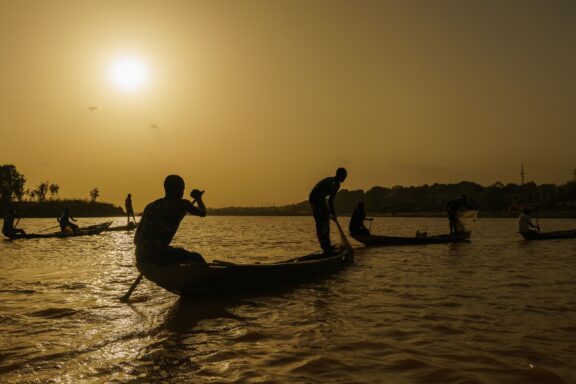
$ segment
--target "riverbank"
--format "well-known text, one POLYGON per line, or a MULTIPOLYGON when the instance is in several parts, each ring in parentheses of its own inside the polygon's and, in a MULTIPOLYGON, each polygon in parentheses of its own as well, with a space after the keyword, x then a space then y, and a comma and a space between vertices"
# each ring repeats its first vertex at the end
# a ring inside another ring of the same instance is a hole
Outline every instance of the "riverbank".
MULTIPOLYGON (((10 205, 17 210, 19 216, 29 218, 40 218, 59 217, 65 208, 69 208, 70 212, 73 217, 111 217, 124 216, 125 214, 123 209, 110 203, 102 202, 93 202, 77 199, 72 200, 50 200, 39 202, 33 201, 14 202, 10 205)), ((0 213, 4 215, 5 211, 0 213)))

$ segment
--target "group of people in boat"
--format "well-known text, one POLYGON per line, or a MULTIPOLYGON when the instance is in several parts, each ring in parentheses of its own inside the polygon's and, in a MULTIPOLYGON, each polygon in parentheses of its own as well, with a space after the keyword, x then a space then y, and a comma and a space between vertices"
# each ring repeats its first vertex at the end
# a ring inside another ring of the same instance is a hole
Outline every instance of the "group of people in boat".
MULTIPOLYGON (((26 235, 25 231, 17 226, 21 217, 15 208, 9 208, 4 217, 2 231, 3 235, 9 238, 13 238, 22 235, 26 235)), ((70 232, 76 232, 80 230, 79 226, 72 222, 78 221, 71 215, 69 207, 65 207, 61 214, 57 219, 60 229, 62 233, 70 232)), ((127 217, 127 227, 132 228, 136 227, 137 223, 132 205, 132 200, 130 192, 125 199, 125 210, 127 217)))

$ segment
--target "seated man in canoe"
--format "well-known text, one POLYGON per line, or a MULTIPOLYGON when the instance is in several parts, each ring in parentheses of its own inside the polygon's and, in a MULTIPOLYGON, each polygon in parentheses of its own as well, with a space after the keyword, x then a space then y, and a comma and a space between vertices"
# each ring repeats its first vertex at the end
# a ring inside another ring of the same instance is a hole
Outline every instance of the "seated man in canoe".
POLYGON ((59 222, 61 230, 62 233, 68 232, 68 227, 72 232, 76 232, 79 230, 79 226, 71 222, 72 221, 76 221, 76 219, 70 215, 70 212, 68 207, 66 207, 59 218, 56 220, 59 222))
POLYGON ((316 226, 316 232, 321 248, 325 254, 331 253, 334 247, 331 245, 330 234, 330 219, 336 220, 336 216, 334 206, 334 200, 342 182, 347 178, 347 172, 345 168, 338 168, 335 176, 324 178, 315 185, 309 195, 309 202, 311 206, 316 226))
POLYGON ((198 253, 188 251, 182 248, 171 247, 170 243, 177 231, 182 220, 187 213, 202 217, 206 217, 206 209, 202 199, 203 192, 195 189, 191 192, 192 201, 183 198, 185 187, 184 179, 177 175, 168 175, 164 181, 165 196, 147 205, 142 215, 135 234, 134 241, 136 248, 136 261, 157 264, 173 264, 205 262, 204 258, 198 253))
POLYGON ((6 237, 11 238, 15 237, 18 235, 24 235, 26 234, 24 230, 16 228, 18 222, 20 218, 17 214, 16 210, 11 208, 7 212, 4 217, 2 232, 6 237), (15 218, 19 218, 15 226, 14 222, 15 218))
POLYGON ((364 221, 372 221, 372 218, 366 218, 365 207, 363 202, 359 202, 357 206, 353 212, 349 224, 349 231, 351 235, 358 235, 362 236, 362 235, 366 236, 370 235, 369 229, 364 225, 364 221))
POLYGON ((540 230, 539 226, 533 224, 530 217, 532 210, 528 208, 524 208, 521 212, 518 218, 518 223, 519 227, 518 232, 527 238, 532 237, 536 237, 540 230), (536 230, 530 229, 535 228, 536 230))

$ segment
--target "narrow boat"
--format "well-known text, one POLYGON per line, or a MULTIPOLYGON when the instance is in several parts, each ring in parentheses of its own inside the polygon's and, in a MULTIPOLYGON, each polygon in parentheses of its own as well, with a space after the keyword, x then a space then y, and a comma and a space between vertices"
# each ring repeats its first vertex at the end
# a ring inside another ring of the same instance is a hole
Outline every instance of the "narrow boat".
POLYGON ((136 229, 137 225, 138 224, 132 223, 130 223, 130 224, 122 226, 118 226, 110 227, 107 228, 103 231, 130 231, 136 229))
POLYGON ((417 235, 412 237, 408 236, 394 236, 355 234, 350 234, 354 239, 366 246, 389 246, 412 245, 438 244, 443 243, 451 243, 470 242, 471 228, 475 224, 478 213, 478 210, 467 210, 458 212, 458 219, 456 227, 457 233, 453 235, 447 234, 434 235, 428 236, 424 231, 423 233, 417 232, 417 235))
POLYGON ((19 234, 10 238, 10 240, 23 239, 50 238, 64 238, 81 236, 96 235, 102 232, 111 225, 112 222, 107 222, 103 223, 80 228, 77 232, 64 232, 42 233, 35 233, 19 234))
POLYGON ((316 253, 275 263, 240 264, 218 261, 207 263, 176 265, 160 265, 148 263, 137 263, 137 268, 146 278, 172 293, 183 296, 195 296, 220 295, 260 289, 268 287, 317 279, 340 270, 346 265, 353 262, 353 252, 351 248, 339 248, 329 255, 316 253))
POLYGON ((470 242, 469 232, 464 234, 451 236, 452 235, 447 234, 428 236, 421 236, 409 237, 393 236, 371 235, 350 234, 354 239, 366 246, 386 246, 409 245, 415 245, 434 244, 445 243, 470 242))
POLYGON ((520 233, 526 240, 542 240, 559 239, 563 239, 576 238, 576 230, 561 230, 563 231, 542 232, 538 232, 520 233))

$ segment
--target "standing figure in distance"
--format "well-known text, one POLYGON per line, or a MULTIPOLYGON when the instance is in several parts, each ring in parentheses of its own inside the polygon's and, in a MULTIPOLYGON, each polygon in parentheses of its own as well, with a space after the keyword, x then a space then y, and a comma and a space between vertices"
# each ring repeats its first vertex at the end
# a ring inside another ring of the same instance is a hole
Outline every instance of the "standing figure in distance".
POLYGON ((334 200, 342 182, 347 178, 347 172, 345 168, 338 168, 335 176, 324 178, 315 185, 309 195, 309 201, 312 208, 316 226, 316 234, 323 252, 327 254, 331 253, 333 249, 330 239, 330 219, 336 220, 336 216, 334 206, 334 200))
POLYGON ((175 235, 183 218, 187 213, 201 217, 206 217, 206 209, 202 199, 203 191, 193 189, 190 195, 194 200, 183 199, 185 184, 183 179, 177 175, 170 175, 165 178, 164 183, 165 196, 147 205, 142 215, 135 234, 134 241, 136 248, 136 262, 144 262, 161 265, 185 263, 192 263, 205 262, 204 258, 198 253, 188 251, 182 248, 171 247, 170 243, 175 235))
POLYGON ((57 219, 60 225, 61 231, 62 233, 66 232, 69 227, 73 232, 77 232, 79 230, 79 226, 71 222, 72 221, 76 221, 76 219, 70 215, 70 212, 68 207, 66 207, 59 218, 57 219))
POLYGON ((365 211, 365 206, 363 202, 359 202, 357 206, 353 212, 349 224, 349 231, 351 235, 362 235, 366 236, 370 235, 369 229, 364 225, 364 221, 372 221, 374 218, 367 218, 365 211))
POLYGON ((468 204, 466 195, 462 195, 460 198, 449 201, 446 207, 449 222, 450 236, 458 235, 459 234, 457 229, 458 225, 458 212, 466 210, 471 208, 468 204))
POLYGON ((131 194, 128 194, 125 200, 125 206, 127 217, 127 226, 130 227, 131 225, 130 218, 132 217, 134 222, 134 226, 137 224, 136 221, 132 204, 131 194))

